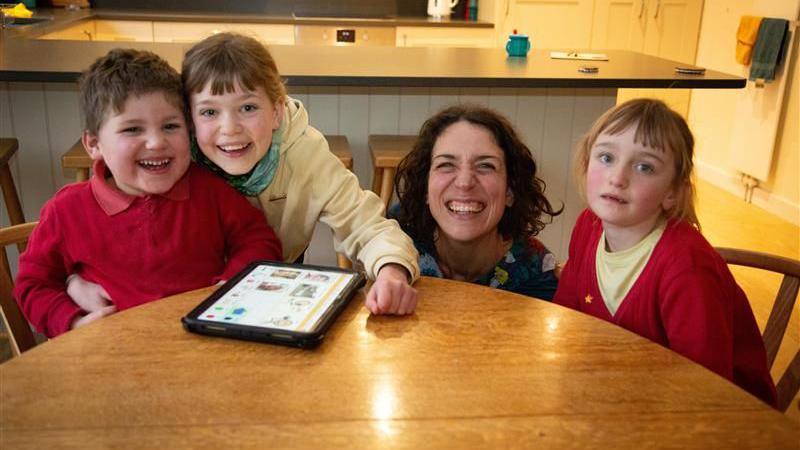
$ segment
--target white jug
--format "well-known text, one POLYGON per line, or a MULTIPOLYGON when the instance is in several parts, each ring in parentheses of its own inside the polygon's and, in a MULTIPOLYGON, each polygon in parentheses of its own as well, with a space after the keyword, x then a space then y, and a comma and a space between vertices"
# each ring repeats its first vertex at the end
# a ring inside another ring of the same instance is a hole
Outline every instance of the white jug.
POLYGON ((451 9, 457 5, 459 0, 428 0, 427 13, 434 18, 438 18, 449 17, 451 14, 451 9))

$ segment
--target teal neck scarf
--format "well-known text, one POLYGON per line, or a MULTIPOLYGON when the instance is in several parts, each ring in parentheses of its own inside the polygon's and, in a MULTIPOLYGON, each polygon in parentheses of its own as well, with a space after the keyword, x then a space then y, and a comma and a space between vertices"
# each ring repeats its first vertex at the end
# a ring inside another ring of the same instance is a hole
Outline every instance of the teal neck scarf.
POLYGON ((230 175, 212 161, 201 151, 194 135, 192 136, 191 143, 191 153, 192 159, 224 178, 232 186, 245 196, 256 196, 262 192, 269 186, 273 179, 279 162, 280 145, 282 140, 282 129, 278 128, 273 134, 270 147, 264 156, 254 167, 250 172, 240 175, 230 175))

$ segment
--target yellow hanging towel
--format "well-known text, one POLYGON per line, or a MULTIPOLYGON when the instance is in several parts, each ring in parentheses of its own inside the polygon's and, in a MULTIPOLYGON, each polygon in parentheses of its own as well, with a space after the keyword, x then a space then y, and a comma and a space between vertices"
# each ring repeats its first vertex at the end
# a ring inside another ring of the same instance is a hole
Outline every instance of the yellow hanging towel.
POLYGON ((763 17, 747 16, 741 16, 740 23, 737 32, 736 57, 737 62, 745 66, 750 64, 753 48, 758 36, 758 31, 763 17))

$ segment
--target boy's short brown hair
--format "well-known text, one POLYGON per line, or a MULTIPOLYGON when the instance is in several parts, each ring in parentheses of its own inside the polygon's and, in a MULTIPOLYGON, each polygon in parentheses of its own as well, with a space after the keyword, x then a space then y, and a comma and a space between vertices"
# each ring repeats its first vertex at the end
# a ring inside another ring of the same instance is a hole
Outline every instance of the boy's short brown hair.
POLYGON ((93 63, 79 78, 80 98, 80 107, 84 120, 84 129, 92 134, 97 135, 101 126, 113 107, 113 112, 120 114, 128 98, 158 91, 163 92, 168 102, 183 112, 185 112, 180 75, 164 60, 153 52, 131 49, 113 49, 93 63))
POLYGON ((286 88, 281 78, 274 60, 264 45, 255 38, 235 33, 226 32, 211 36, 196 44, 186 53, 182 67, 182 75, 186 96, 201 92, 210 81, 212 95, 220 95, 227 92, 233 92, 238 84, 244 89, 251 91, 261 87, 273 103, 284 103, 286 96, 286 88))

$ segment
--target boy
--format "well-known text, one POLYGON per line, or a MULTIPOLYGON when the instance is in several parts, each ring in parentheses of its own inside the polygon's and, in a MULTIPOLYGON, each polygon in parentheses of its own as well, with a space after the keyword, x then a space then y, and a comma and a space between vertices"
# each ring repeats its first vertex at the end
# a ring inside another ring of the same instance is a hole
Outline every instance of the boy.
POLYGON ((39 224, 31 236, 27 250, 21 257, 14 295, 27 319, 43 334, 53 337, 115 312, 177 293, 210 285, 230 277, 254 259, 282 259, 281 246, 262 214, 217 176, 190 163, 189 142, 180 75, 154 53, 116 48, 95 62, 80 78, 80 102, 86 125, 81 140, 94 162, 92 179, 88 182, 69 185, 62 189, 43 207, 39 224), (87 299, 76 298, 77 304, 67 296, 65 282, 71 273, 100 285, 101 291, 110 303, 99 309, 87 299))

